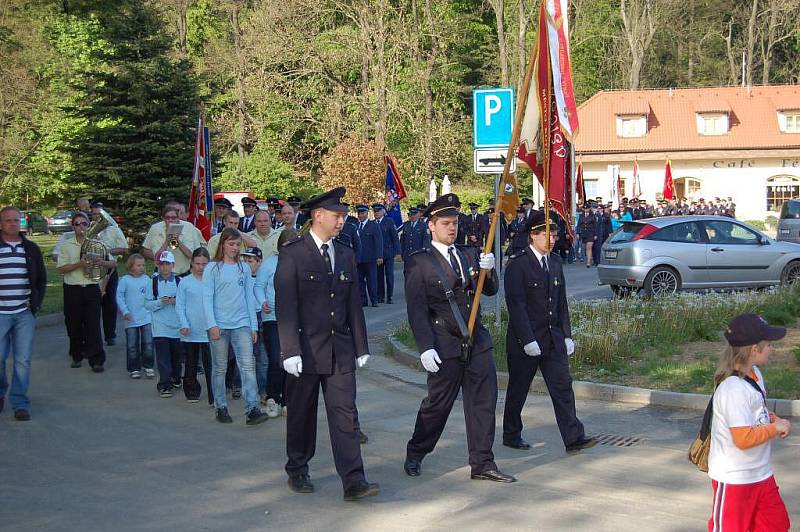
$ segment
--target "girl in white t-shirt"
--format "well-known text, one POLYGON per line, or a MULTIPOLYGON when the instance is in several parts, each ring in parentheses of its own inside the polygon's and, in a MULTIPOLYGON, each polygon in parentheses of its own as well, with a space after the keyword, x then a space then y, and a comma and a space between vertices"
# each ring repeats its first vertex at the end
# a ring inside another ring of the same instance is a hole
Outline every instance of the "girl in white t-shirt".
POLYGON ((769 411, 766 405, 766 384, 758 367, 767 364, 773 348, 771 342, 783 338, 787 332, 784 327, 770 327, 763 318, 754 314, 743 314, 733 320, 724 333, 729 344, 722 356, 715 377, 716 388, 713 399, 713 412, 708 473, 712 480, 714 499, 712 515, 708 522, 708 531, 786 532, 790 526, 789 517, 775 481, 770 460, 771 440, 777 437, 785 438, 791 431, 790 423, 769 411))

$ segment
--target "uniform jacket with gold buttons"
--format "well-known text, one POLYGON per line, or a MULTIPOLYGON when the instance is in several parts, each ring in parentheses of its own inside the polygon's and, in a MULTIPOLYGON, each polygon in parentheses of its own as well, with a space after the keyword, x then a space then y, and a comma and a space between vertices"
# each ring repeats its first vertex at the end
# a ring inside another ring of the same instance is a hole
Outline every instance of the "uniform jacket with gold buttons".
MULTIPOLYGON (((456 287, 457 277, 449 262, 434 248, 424 248, 410 255, 405 265, 405 295, 410 325, 420 353, 434 348, 442 359, 460 357, 462 340, 459 328, 445 293, 445 289, 452 289, 465 322, 468 323, 470 309, 479 274, 478 249, 473 246, 455 246, 467 281, 456 287), (433 261, 438 262, 444 275, 444 284, 439 270, 433 261)), ((472 357, 492 350, 492 340, 490 334, 481 323, 478 317, 473 337, 472 357)), ((484 295, 495 295, 498 289, 493 271, 491 276, 487 276, 482 291, 484 295)))
POLYGON ((355 358, 368 353, 367 333, 356 272, 355 254, 351 248, 335 240, 332 244, 335 254, 333 274, 329 274, 319 249, 310 235, 307 234, 287 243, 280 249, 275 277, 276 312, 282 360, 298 355, 302 357, 303 373, 318 374, 346 373, 355 371, 355 358))
POLYGON ((571 337, 571 331, 562 264, 560 258, 552 254, 547 257, 549 276, 546 275, 530 246, 526 246, 523 251, 512 256, 509 260, 504 280, 504 287, 509 319, 506 342, 508 356, 526 356, 523 349, 526 344, 535 341, 539 344, 543 356, 567 355, 564 340, 571 337))

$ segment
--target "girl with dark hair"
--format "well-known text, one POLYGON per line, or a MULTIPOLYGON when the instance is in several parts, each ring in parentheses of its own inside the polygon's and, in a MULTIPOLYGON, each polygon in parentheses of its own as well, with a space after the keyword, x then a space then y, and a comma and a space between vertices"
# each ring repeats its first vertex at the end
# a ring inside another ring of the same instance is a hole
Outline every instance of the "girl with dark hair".
POLYGON ((254 364, 253 345, 257 340, 258 328, 255 310, 253 284, 249 266, 240 260, 241 236, 238 230, 226 227, 221 234, 213 263, 206 267, 203 274, 203 295, 206 325, 211 346, 211 355, 213 363, 212 382, 216 411, 216 419, 222 423, 232 423, 227 407, 225 381, 228 358, 228 347, 232 345, 241 376, 246 406, 246 425, 253 425, 265 422, 268 418, 258 407, 258 398, 254 364))

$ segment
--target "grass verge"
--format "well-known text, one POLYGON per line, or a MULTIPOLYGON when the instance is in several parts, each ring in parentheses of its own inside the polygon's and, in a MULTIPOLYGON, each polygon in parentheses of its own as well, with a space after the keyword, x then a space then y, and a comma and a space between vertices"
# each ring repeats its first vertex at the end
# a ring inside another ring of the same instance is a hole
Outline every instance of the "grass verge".
MULTIPOLYGON (((776 344, 770 365, 763 368, 771 398, 800 399, 800 347, 800 330, 794 326, 800 313, 800 285, 789 287, 727 293, 683 293, 673 297, 648 300, 639 298, 605 301, 570 301, 573 338, 577 344, 576 355, 571 359, 573 376, 577 379, 683 392, 711 393, 713 386, 713 374, 725 344, 722 332, 727 324, 737 313, 752 312, 760 314, 772 324, 790 327, 787 338, 776 344)), ((506 371, 505 338, 507 315, 503 308, 500 327, 496 328, 492 319, 484 320, 493 337, 497 370, 506 371)), ((402 324, 395 331, 395 337, 409 348, 416 349, 413 336, 407 324, 402 324)))

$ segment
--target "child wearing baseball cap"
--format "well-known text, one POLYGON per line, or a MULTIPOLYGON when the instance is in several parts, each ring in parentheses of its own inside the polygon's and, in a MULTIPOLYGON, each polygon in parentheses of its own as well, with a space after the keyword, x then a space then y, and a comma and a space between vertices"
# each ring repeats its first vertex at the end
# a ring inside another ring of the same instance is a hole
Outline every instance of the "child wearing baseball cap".
POLYGON ((742 314, 732 320, 725 332, 728 345, 721 357, 715 376, 716 389, 714 393, 708 475, 712 478, 714 497, 712 516, 708 521, 708 531, 729 530, 742 531, 746 530, 780 532, 789 530, 789 517, 775 481, 770 458, 771 442, 775 437, 786 438, 792 429, 789 421, 780 418, 768 410, 766 403, 766 385, 759 367, 767 364, 773 349, 772 342, 782 339, 786 333, 785 328, 770 326, 762 317, 755 314, 742 314))
POLYGON ((145 305, 152 313, 152 332, 159 377, 157 385, 157 391, 162 398, 172 397, 174 388, 182 388, 182 360, 184 356, 184 351, 180 340, 181 336, 179 332, 181 326, 175 306, 179 280, 173 272, 175 262, 175 258, 172 252, 164 249, 157 258, 157 270, 152 277, 148 300, 145 305))

